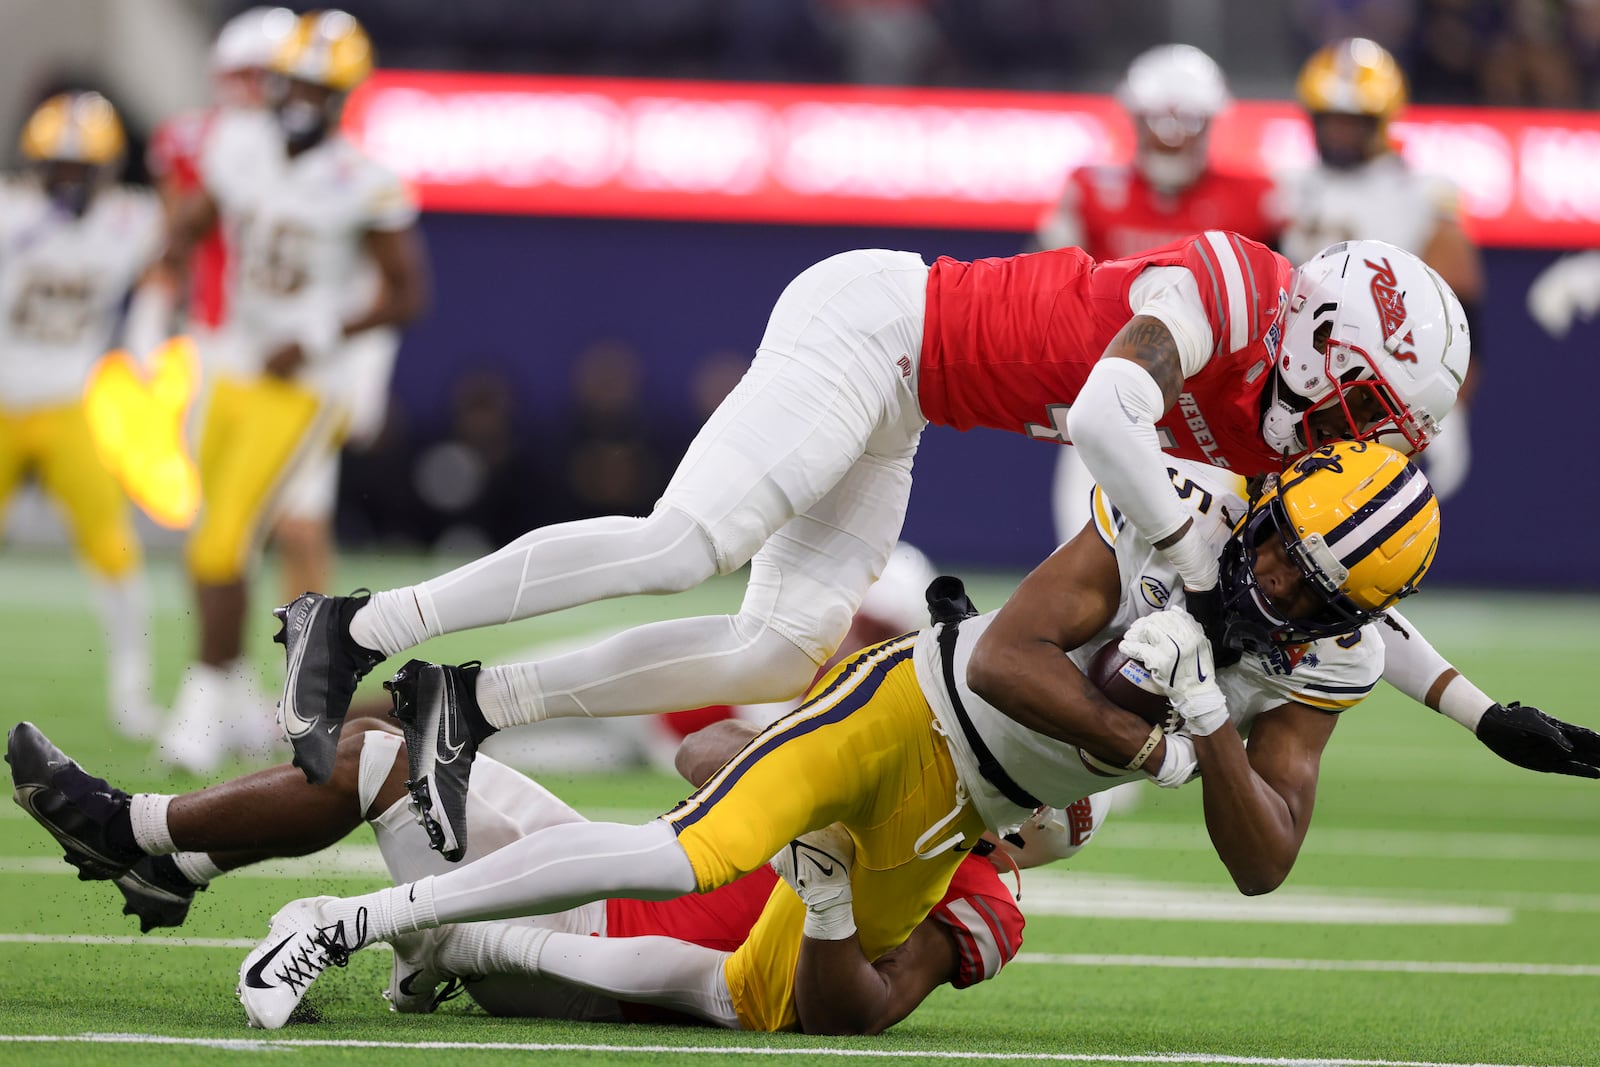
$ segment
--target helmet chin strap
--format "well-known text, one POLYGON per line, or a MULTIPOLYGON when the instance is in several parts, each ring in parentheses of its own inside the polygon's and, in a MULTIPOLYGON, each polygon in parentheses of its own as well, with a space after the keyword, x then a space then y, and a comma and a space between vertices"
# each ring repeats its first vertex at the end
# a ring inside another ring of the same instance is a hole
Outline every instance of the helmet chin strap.
POLYGON ((1262 422, 1262 437, 1273 450, 1284 456, 1291 456, 1303 451, 1307 447, 1300 434, 1303 412, 1311 406, 1310 402, 1285 388, 1281 375, 1274 371, 1272 384, 1262 422))

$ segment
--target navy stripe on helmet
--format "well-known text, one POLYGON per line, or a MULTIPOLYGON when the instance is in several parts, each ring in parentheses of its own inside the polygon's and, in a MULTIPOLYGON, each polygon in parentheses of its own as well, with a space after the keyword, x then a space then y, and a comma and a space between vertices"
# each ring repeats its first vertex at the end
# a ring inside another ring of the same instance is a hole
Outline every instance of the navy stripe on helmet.
POLYGON ((1358 508, 1351 515, 1328 532, 1325 541, 1338 556, 1347 563, 1353 558, 1340 550, 1340 542, 1353 533, 1383 507, 1398 496, 1412 480, 1419 476, 1420 472, 1414 465, 1405 464, 1393 480, 1375 493, 1373 497, 1358 508))
POLYGON ((1431 485, 1423 484, 1421 492, 1391 519, 1381 527, 1373 532, 1353 553, 1338 553, 1347 566, 1351 566, 1364 558, 1406 525, 1416 518, 1435 497, 1431 485))
POLYGON ((876 646, 863 652, 828 688, 791 714, 791 718, 802 716, 808 707, 823 700, 843 686, 853 686, 831 709, 786 726, 782 719, 756 740, 755 747, 746 749, 737 757, 738 765, 730 768, 709 790, 694 794, 679 805, 697 804, 696 810, 671 823, 675 833, 680 834, 710 812, 754 764, 787 742, 843 720, 866 705, 877 692, 891 671, 911 657, 915 646, 913 641, 906 641, 903 647, 880 659, 875 658, 883 646, 876 646), (862 670, 876 659, 876 663, 864 675, 862 670))

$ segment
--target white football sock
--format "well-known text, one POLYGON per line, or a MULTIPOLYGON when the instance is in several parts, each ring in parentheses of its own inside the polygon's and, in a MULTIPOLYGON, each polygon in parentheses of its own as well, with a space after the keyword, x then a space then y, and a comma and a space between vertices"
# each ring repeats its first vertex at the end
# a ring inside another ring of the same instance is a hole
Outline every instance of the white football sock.
POLYGON ((555 826, 524 837, 476 861, 436 876, 327 905, 331 916, 353 920, 357 908, 368 908, 369 940, 381 940, 446 923, 551 913, 615 895, 644 899, 668 899, 695 891, 697 878, 670 825, 658 820, 640 826, 609 823, 574 823, 555 826))
POLYGON ((151 685, 152 661, 149 636, 152 628, 146 586, 141 573, 134 571, 115 579, 97 578, 93 580, 94 600, 107 643, 109 695, 113 714, 141 719, 139 726, 150 726, 141 718, 152 708, 151 685))
POLYGON ((727 1028, 740 1027, 723 969, 728 953, 661 936, 615 938, 593 937, 516 924, 490 922, 456 926, 441 945, 437 959, 446 973, 468 976, 505 974, 551 978, 612 999, 655 1005, 690 1014, 727 1028))
POLYGON ((541 661, 487 668, 479 674, 476 693, 486 719, 501 728, 554 718, 640 715, 720 704, 756 704, 788 698, 802 693, 814 676, 818 665, 792 642, 760 622, 739 614, 671 620, 631 629, 589 647, 541 661))
POLYGON ((581 604, 622 595, 677 592, 696 586, 717 572, 716 555, 701 528, 684 513, 665 507, 644 518, 610 516, 538 528, 492 554, 416 586, 375 596, 352 618, 351 635, 362 645, 392 656, 418 642, 413 640, 531 617, 581 604))

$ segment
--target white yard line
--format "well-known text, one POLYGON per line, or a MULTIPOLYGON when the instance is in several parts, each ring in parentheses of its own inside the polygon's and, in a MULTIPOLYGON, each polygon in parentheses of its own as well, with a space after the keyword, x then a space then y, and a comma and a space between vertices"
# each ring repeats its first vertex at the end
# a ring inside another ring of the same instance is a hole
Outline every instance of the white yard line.
POLYGON ((1232 1067, 1527 1067, 1515 1064, 1460 1064, 1440 1061, 1367 1059, 1328 1057, 1306 1058, 1243 1056, 1197 1052, 1143 1054, 1049 1053, 1009 1053, 974 1050, 895 1050, 813 1046, 775 1047, 768 1045, 695 1046, 517 1042, 405 1041, 205 1038, 181 1038, 162 1035, 126 1033, 92 1034, 70 1035, 0 1035, 0 1043, 77 1044, 138 1044, 216 1048, 237 1051, 267 1051, 284 1048, 345 1048, 432 1051, 496 1051, 602 1053, 653 1056, 673 1054, 744 1056, 790 1056, 887 1059, 891 1058, 980 1061, 1155 1064, 1223 1064, 1232 1067))
MULTIPOLYGON (((1267 957, 1175 956, 1124 954, 1061 954, 1022 952, 1015 957, 1015 964, 1088 967, 1300 971, 1563 977, 1600 977, 1600 965, 1496 962, 1406 960, 1346 960, 1267 957)), ((233 938, 198 938, 130 935, 0 934, 0 944, 42 944, 173 949, 177 948, 247 950, 258 945, 258 940, 233 938)), ((388 951, 388 944, 377 943, 370 949, 388 951)))

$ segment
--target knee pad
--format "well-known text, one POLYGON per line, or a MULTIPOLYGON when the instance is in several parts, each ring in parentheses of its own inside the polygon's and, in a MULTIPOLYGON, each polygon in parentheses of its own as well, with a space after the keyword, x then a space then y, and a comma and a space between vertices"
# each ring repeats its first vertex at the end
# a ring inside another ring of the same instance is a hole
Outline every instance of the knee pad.
POLYGON ((651 555, 657 571, 653 585, 667 593, 687 591, 703 583, 716 574, 722 573, 711 537, 697 521, 684 512, 669 506, 658 508, 643 520, 636 520, 640 555, 651 555))

